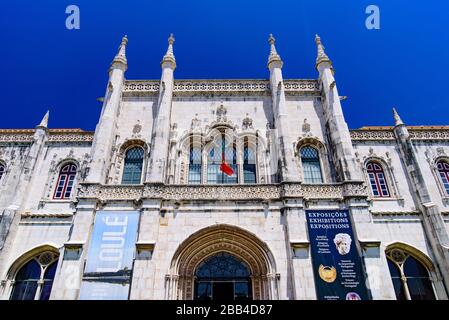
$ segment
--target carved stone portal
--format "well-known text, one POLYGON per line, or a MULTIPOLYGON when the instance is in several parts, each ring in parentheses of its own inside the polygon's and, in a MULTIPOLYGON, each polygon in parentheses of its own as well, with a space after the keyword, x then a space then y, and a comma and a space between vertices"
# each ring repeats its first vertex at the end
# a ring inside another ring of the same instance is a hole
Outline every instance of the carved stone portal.
POLYGON ((170 273, 166 277, 166 298, 173 299, 192 300, 194 296, 195 272, 198 265, 206 258, 219 252, 226 252, 235 256, 241 259, 249 266, 251 273, 253 299, 257 300, 278 299, 278 285, 279 277, 276 273, 275 261, 273 256, 267 245, 251 233, 235 226, 225 225, 215 225, 201 230, 197 232, 184 241, 178 248, 174 255, 171 265, 170 273))

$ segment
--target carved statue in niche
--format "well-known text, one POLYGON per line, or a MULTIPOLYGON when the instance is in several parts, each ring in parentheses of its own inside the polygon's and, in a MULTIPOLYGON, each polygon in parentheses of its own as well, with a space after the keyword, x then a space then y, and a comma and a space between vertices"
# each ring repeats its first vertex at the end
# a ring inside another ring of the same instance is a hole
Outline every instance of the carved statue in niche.
POLYGON ((177 123, 173 123, 171 127, 170 134, 170 140, 173 140, 177 138, 177 123))
POLYGON ((194 118, 192 119, 191 124, 191 131, 199 131, 201 127, 201 121, 198 117, 198 113, 196 113, 194 118))
POLYGON ((437 155, 440 156, 445 156, 446 154, 446 153, 443 147, 439 147, 435 150, 437 151, 437 155))
POLYGON ((140 123, 140 120, 137 120, 137 124, 133 126, 133 132, 132 137, 135 138, 139 138, 141 136, 140 133, 142 129, 142 127, 140 123))
POLYGON ((311 135, 311 125, 307 122, 307 118, 305 118, 303 123, 302 128, 303 136, 306 137, 310 137, 311 135))
POLYGON ((221 122, 226 122, 227 120, 227 111, 226 106, 225 108, 223 104, 221 104, 217 109, 216 113, 217 117, 217 121, 221 122))
POLYGON ((248 113, 247 113, 245 118, 243 120, 242 124, 242 128, 243 130, 254 129, 253 126, 253 120, 250 118, 248 113))

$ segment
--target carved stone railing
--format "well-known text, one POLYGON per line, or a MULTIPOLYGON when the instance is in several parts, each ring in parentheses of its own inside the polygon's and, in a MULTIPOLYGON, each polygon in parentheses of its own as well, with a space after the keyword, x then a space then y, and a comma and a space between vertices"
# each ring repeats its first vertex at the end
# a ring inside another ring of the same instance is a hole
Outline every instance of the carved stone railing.
POLYGON ((287 92, 316 92, 320 91, 319 82, 315 80, 284 80, 284 85, 286 93, 287 92))
POLYGON ((388 140, 392 141, 396 140, 394 135, 393 130, 389 130, 385 129, 387 130, 354 130, 350 131, 351 139, 354 141, 383 141, 388 140))
MULTIPOLYGON (((391 141, 395 140, 394 132, 393 131, 393 127, 389 128, 381 129, 367 129, 351 130, 350 132, 352 141, 385 141, 389 140, 391 141)), ((411 139, 419 141, 440 140, 444 140, 449 141, 449 129, 444 128, 438 129, 434 129, 432 126, 428 129, 424 127, 419 129, 412 127, 408 128, 411 139)))
POLYGON ((0 142, 10 142, 25 143, 29 143, 33 142, 33 140, 34 130, 30 129, 4 129, 0 130, 0 142))
MULTIPOLYGON (((174 94, 197 93, 270 93, 270 84, 269 80, 254 80, 175 80, 174 85, 174 94)), ((147 95, 156 94, 159 90, 159 81, 153 80, 125 80, 124 94, 125 96, 142 95, 149 94, 147 95)), ((319 92, 319 83, 315 80, 285 80, 284 83, 285 89, 287 93, 315 92, 319 92)))
POLYGON ((218 200, 222 201, 251 200, 274 200, 290 198, 302 198, 308 200, 341 200, 350 197, 360 197, 364 198, 368 197, 368 192, 366 186, 362 183, 347 183, 327 185, 305 185, 297 183, 291 183, 287 184, 265 185, 205 185, 201 186, 148 184, 135 186, 123 185, 82 184, 78 195, 78 199, 96 199, 102 201, 127 200, 155 199, 168 200, 203 200, 207 201, 218 200))
POLYGON ((51 132, 48 139, 49 142, 93 142, 94 132, 55 132, 53 133, 51 132))
POLYGON ((124 93, 140 93, 144 92, 153 93, 158 93, 159 91, 160 81, 154 80, 134 80, 132 81, 129 80, 125 81, 124 93))
POLYGON ((427 130, 415 130, 411 129, 410 131, 409 129, 410 137, 414 140, 449 140, 449 130, 447 129, 431 130, 433 129, 427 130))
MULTIPOLYGON (((94 132, 88 131, 84 131, 80 129, 49 129, 48 142, 93 142, 94 132)), ((15 143, 30 143, 34 142, 33 137, 36 129, 4 129, 0 131, 0 142, 15 143)))

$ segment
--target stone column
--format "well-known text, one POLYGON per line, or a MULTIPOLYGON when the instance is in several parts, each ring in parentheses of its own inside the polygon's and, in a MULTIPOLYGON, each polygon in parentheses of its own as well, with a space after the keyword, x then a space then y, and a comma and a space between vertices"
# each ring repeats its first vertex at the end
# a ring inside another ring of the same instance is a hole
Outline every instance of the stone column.
POLYGON ((405 167, 407 176, 413 189, 415 204, 421 213, 424 229, 431 248, 436 259, 435 264, 437 272, 440 272, 446 288, 446 294, 449 289, 449 236, 439 207, 433 202, 419 164, 418 157, 414 148, 410 135, 406 126, 401 119, 395 109, 393 109, 395 121, 394 133, 401 155, 401 159, 405 167))
POLYGON ((173 95, 174 79, 173 73, 176 67, 176 61, 173 52, 173 47, 174 39, 172 34, 168 40, 169 45, 168 49, 161 63, 162 71, 157 114, 154 120, 152 133, 150 159, 147 172, 146 182, 157 183, 164 183, 166 175, 169 147, 170 124, 172 99, 173 95))
POLYGON ((97 209, 97 199, 84 200, 79 198, 76 214, 73 221, 71 233, 69 239, 61 253, 62 262, 60 263, 54 279, 53 286, 50 299, 65 300, 78 300, 79 296, 84 269, 84 266, 87 256, 90 237, 93 227, 95 214, 97 209), (75 259, 65 260, 64 255, 70 246, 77 246, 81 251, 80 255, 75 259))
POLYGON ((295 162, 294 156, 293 140, 291 139, 289 121, 287 110, 285 94, 285 90, 283 82, 282 69, 283 63, 275 47, 275 40, 271 34, 269 39, 270 47, 270 53, 268 61, 268 67, 270 71, 270 85, 272 96, 272 102, 274 114, 274 123, 275 127, 276 141, 273 146, 273 149, 276 150, 278 163, 277 168, 282 181, 299 181, 298 168, 295 162))
POLYGON ((5 274, 7 266, 10 248, 15 239, 21 213, 27 208, 28 195, 36 178, 35 172, 42 162, 45 154, 45 147, 48 137, 48 124, 49 112, 47 112, 38 126, 36 127, 32 143, 20 169, 14 170, 17 175, 14 193, 11 193, 9 199, 5 203, 7 206, 2 215, 0 223, 0 261, 3 261, 0 265, 0 274, 5 274))
POLYGON ((356 163, 351 139, 349 129, 344 117, 340 101, 340 97, 337 88, 334 76, 334 72, 331 61, 325 53, 320 37, 316 35, 316 42, 318 49, 318 54, 316 67, 319 72, 319 79, 322 89, 322 103, 325 115, 326 125, 326 130, 328 137, 334 165, 339 181, 347 181, 354 180, 363 181, 362 175, 356 163))
POLYGON ((91 150, 91 161, 86 181, 92 183, 105 183, 107 178, 107 174, 111 161, 113 146, 115 139, 117 119, 121 102, 123 86, 125 78, 125 73, 127 69, 126 46, 128 41, 126 35, 122 40, 118 53, 113 61, 109 71, 109 79, 106 91, 102 110, 99 122, 97 125, 91 150))
POLYGON ((395 299, 395 294, 385 254, 378 235, 369 210, 369 205, 366 198, 354 197, 348 197, 345 202, 350 214, 352 221, 355 238, 358 240, 355 244, 363 263, 363 270, 366 281, 366 286, 373 300, 390 300, 395 299))

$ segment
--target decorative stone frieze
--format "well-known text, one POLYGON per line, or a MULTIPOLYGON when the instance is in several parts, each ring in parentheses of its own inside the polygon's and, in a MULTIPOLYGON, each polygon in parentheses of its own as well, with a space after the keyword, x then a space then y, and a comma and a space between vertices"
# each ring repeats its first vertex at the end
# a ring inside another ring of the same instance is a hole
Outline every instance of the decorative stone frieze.
POLYGON ((268 185, 205 185, 199 186, 148 184, 136 186, 116 185, 82 184, 79 193, 78 198, 94 198, 103 201, 146 199, 179 200, 230 200, 234 201, 243 200, 276 200, 286 198, 323 199, 324 200, 336 199, 340 200, 350 197, 359 197, 366 198, 368 195, 366 186, 362 183, 350 183, 318 185, 307 185, 291 183, 292 184, 268 185))
MULTIPOLYGON (((230 92, 241 93, 248 92, 261 93, 270 91, 270 84, 268 80, 175 80, 174 87, 174 94, 193 93, 217 93, 230 92)), ((125 81, 124 92, 124 96, 148 94, 150 95, 158 93, 159 91, 160 82, 155 80, 130 80, 125 81)), ((319 92, 319 85, 317 80, 301 80, 293 79, 291 80, 285 80, 284 85, 286 92, 319 92)))
MULTIPOLYGON (((52 143, 55 142, 86 142, 91 143, 93 139, 94 133, 89 131, 84 131, 80 129, 50 129, 49 131, 48 142, 52 143)), ((0 143, 3 142, 10 143, 8 142, 21 143, 32 143, 35 130, 33 129, 10 129, 6 130, 0 130, 0 143)))
MULTIPOLYGON (((351 130, 350 134, 353 141, 385 141, 387 140, 394 141, 395 139, 392 127, 387 127, 383 128, 381 127, 377 127, 379 128, 351 130)), ((449 140, 449 128, 429 129, 422 129, 410 127, 409 129, 410 137, 414 140, 428 141, 429 140, 449 140)))

